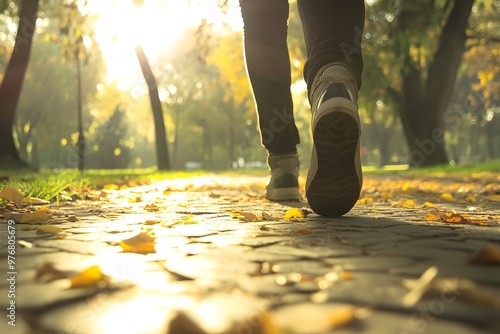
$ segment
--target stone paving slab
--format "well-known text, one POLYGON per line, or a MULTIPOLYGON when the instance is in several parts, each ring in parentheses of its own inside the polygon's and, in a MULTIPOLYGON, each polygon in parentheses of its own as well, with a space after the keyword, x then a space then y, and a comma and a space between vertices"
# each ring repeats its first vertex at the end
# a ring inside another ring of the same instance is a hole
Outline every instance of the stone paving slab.
MULTIPOLYGON (((212 177, 160 182, 152 186, 114 191, 106 190, 97 195, 103 197, 99 202, 80 201, 48 205, 46 209, 56 218, 47 223, 59 227, 65 232, 57 234, 39 234, 34 230, 24 230, 25 224, 16 224, 16 328, 0 321, 0 333, 69 334, 134 333, 259 333, 263 334, 296 333, 500 333, 500 265, 479 266, 468 263, 470 256, 486 246, 500 246, 500 223, 489 218, 487 226, 443 223, 423 220, 428 210, 424 208, 407 209, 392 206, 389 201, 357 205, 345 218, 328 219, 309 212, 306 202, 272 203, 262 199, 266 179, 257 177, 212 177), (144 254, 124 251, 120 243, 142 232, 155 236, 154 251, 144 254), (96 264, 105 278, 87 287, 71 288, 69 278, 96 264), (41 268, 50 262, 64 275, 59 280, 37 279, 41 268), (285 221, 284 214, 292 208, 304 208, 303 217, 285 221), (241 212, 256 219, 242 219, 241 212), (431 279, 426 278, 433 269, 437 271, 431 279), (419 296, 411 303, 407 303, 413 295, 419 296)), ((1 228, 0 269, 7 274, 7 228, 1 228)), ((8 307, 9 283, 3 279, 0 283, 0 308, 8 307)), ((500 217, 500 207, 486 206, 490 217, 500 217)), ((470 211, 467 205, 454 204, 454 208, 462 212, 470 211)), ((6 219, 0 219, 1 226, 6 226, 6 219)))

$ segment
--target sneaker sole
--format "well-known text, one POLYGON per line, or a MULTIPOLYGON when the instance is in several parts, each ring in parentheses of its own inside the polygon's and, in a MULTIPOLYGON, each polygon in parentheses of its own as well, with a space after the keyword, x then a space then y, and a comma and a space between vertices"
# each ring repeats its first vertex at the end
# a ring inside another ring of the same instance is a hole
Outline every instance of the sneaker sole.
POLYGON ((280 188, 276 189, 268 190, 265 197, 269 200, 278 202, 281 201, 298 201, 300 200, 300 196, 299 189, 297 188, 291 187, 289 188, 280 188))
POLYGON ((360 125, 356 106, 350 101, 344 98, 333 98, 322 104, 313 127, 313 138, 314 142, 311 162, 306 185, 306 196, 312 210, 319 215, 337 217, 349 212, 358 200, 362 184, 362 179, 359 153, 360 135, 360 125))

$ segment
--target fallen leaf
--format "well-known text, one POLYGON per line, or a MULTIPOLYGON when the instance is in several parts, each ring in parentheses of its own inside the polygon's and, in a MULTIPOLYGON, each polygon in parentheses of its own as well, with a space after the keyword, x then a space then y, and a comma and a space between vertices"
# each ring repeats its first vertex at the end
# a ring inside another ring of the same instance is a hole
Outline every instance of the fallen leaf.
POLYGON ((33 211, 35 212, 28 213, 22 216, 19 222, 19 223, 34 224, 38 224, 47 222, 50 218, 50 214, 44 211, 33 211))
POLYGON ((476 203, 477 201, 477 200, 474 196, 470 195, 464 198, 465 203, 466 202, 471 203, 476 203))
POLYGON ((23 203, 25 204, 36 205, 43 205, 51 203, 48 201, 33 197, 27 197, 23 199, 23 203))
POLYGON ((69 217, 68 215, 67 221, 70 222, 76 222, 80 220, 74 215, 70 215, 69 217))
POLYGON ((442 215, 441 212, 433 210, 433 211, 427 213, 426 217, 425 218, 426 221, 436 221, 440 220, 442 215))
POLYGON ((415 202, 416 201, 410 200, 406 200, 402 205, 403 208, 407 208, 407 209, 411 208, 415 208, 417 206, 415 202))
POLYGON ((486 199, 488 201, 500 202, 500 195, 489 195, 491 196, 487 196, 486 199))
POLYGON ((467 263, 475 265, 500 265, 500 246, 492 245, 493 246, 488 246, 480 250, 475 253, 468 259, 467 263))
POLYGON ((70 283, 70 288, 74 288, 95 287, 101 283, 106 281, 106 278, 101 271, 99 266, 95 265, 77 274, 70 278, 69 277, 70 283))
POLYGON ((107 184, 105 185, 104 185, 103 189, 108 190, 119 190, 119 186, 115 184, 107 184))
POLYGON ((262 212, 262 216, 264 220, 269 221, 275 221, 280 220, 276 218, 266 212, 262 212))
POLYGON ((20 205, 22 204, 24 197, 24 195, 16 189, 11 187, 4 187, 0 193, 0 198, 3 198, 10 202, 12 202, 19 206, 20 205))
POLYGON ((154 204, 149 204, 145 205, 144 210, 148 211, 149 212, 156 212, 160 211, 161 208, 157 206, 157 205, 153 203, 154 204))
POLYGON ((258 228, 262 231, 269 231, 272 229, 270 228, 266 225, 262 225, 258 228))
POLYGON ((439 198, 444 201, 449 202, 456 202, 456 201, 455 197, 451 194, 447 193, 442 193, 439 198))
POLYGON ((329 316, 329 321, 331 325, 333 328, 337 328, 342 327, 350 323, 354 320, 356 319, 356 312, 357 308, 352 306, 347 306, 331 312, 329 316))
POLYGON ((142 223, 145 225, 154 225, 159 224, 162 222, 158 220, 146 220, 146 221, 142 223))
POLYGON ((249 222, 254 222, 261 221, 262 219, 262 218, 253 213, 247 212, 240 212, 238 218, 244 221, 249 222))
POLYGON ((380 195, 380 197, 382 200, 391 199, 393 198, 393 194, 390 192, 382 192, 380 195))
POLYGON ((37 271, 35 275, 35 280, 40 281, 48 282, 59 279, 66 278, 67 278, 67 274, 66 273, 55 268, 53 264, 49 262, 47 262, 42 265, 37 271))
POLYGON ((461 215, 453 212, 449 212, 441 216, 441 221, 448 223, 450 223, 465 224, 469 223, 471 222, 461 215))
POLYGON ((425 207, 432 208, 436 208, 438 207, 434 204, 430 202, 425 202, 423 206, 425 207))
POLYGON ((36 233, 37 235, 42 234, 51 234, 49 233, 55 234, 63 232, 63 229, 60 228, 56 226, 50 225, 42 225, 36 229, 36 233))
POLYGON ((287 210, 283 218, 285 221, 289 221, 293 219, 301 219, 305 218, 305 216, 304 211, 298 208, 292 208, 288 210, 287 210))
POLYGON ((156 253, 155 246, 155 238, 144 232, 142 232, 137 235, 128 239, 122 240, 120 243, 120 245, 125 252, 142 253, 140 254, 152 253, 156 253))
POLYGON ((303 226, 304 227, 300 227, 293 232, 295 233, 308 234, 312 234, 313 232, 312 230, 307 227, 303 226))
POLYGON ((365 204, 369 204, 374 203, 374 201, 373 197, 365 197, 367 198, 362 198, 358 200, 356 204, 361 204, 361 205, 365 204))

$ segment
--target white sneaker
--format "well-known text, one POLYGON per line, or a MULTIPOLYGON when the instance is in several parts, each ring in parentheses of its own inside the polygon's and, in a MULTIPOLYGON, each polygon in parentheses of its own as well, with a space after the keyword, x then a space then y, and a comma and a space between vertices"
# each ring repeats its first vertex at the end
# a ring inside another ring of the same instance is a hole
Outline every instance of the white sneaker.
POLYGON ((362 185, 362 175, 360 157, 360 122, 357 104, 357 96, 358 88, 354 77, 349 69, 341 63, 336 63, 325 67, 319 72, 314 81, 311 94, 312 108, 312 120, 311 124, 313 139, 313 144, 311 162, 306 181, 306 196, 312 210, 318 214, 326 216, 340 216, 348 212, 354 205, 359 197, 362 185))
POLYGON ((296 201, 300 199, 298 178, 299 174, 299 166, 300 164, 297 152, 292 154, 274 155, 269 155, 267 161, 271 171, 271 178, 269 183, 266 188, 266 198, 272 201, 296 201))

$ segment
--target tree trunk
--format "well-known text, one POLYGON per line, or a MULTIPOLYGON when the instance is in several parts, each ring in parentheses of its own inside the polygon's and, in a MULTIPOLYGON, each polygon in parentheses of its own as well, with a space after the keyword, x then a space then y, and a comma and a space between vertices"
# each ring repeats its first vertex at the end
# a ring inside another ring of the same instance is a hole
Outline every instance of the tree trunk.
POLYGON ((430 166, 449 163, 446 152, 444 136, 446 119, 445 112, 448 106, 455 82, 456 76, 464 53, 466 37, 466 29, 474 0, 456 0, 444 28, 441 33, 439 46, 432 63, 429 68, 427 78, 424 82, 422 70, 412 63, 409 53, 409 47, 404 51, 408 66, 403 70, 402 85, 403 102, 400 114, 404 131, 409 147, 409 161, 411 166, 430 166))
POLYGON ((141 67, 142 72, 148 87, 151 106, 153 114, 155 129, 156 149, 158 168, 160 170, 170 170, 171 168, 168 151, 167 138, 162 109, 159 97, 157 85, 155 78, 148 61, 143 49, 141 45, 136 45, 135 49, 137 57, 141 67))
POLYGON ((32 43, 37 17, 37 13, 39 4, 39 0, 23 0, 20 5, 18 29, 16 35, 15 43, 12 55, 6 69, 4 78, 0 87, 0 157, 9 158, 17 162, 21 162, 13 137, 13 128, 16 110, 21 92, 26 71, 28 66, 32 43))

